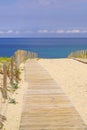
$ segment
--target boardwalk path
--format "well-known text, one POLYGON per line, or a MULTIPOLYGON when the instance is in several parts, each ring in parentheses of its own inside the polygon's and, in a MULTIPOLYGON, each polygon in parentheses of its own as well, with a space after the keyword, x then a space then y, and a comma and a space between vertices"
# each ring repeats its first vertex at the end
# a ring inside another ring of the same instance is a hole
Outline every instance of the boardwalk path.
POLYGON ((25 79, 28 83, 28 89, 24 96, 24 100, 23 109, 20 126, 20 130, 87 130, 87 128, 76 110, 75 109, 73 105, 71 104, 69 100, 66 96, 62 90, 54 80, 49 74, 37 61, 33 60, 26 62, 25 73, 25 79))

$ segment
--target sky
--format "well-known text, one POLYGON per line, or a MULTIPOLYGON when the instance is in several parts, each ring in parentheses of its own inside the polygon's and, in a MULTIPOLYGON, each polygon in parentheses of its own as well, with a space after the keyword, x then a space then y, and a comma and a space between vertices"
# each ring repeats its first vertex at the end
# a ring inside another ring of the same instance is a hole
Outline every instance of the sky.
POLYGON ((0 37, 87 37, 87 0, 1 0, 0 3, 0 37))

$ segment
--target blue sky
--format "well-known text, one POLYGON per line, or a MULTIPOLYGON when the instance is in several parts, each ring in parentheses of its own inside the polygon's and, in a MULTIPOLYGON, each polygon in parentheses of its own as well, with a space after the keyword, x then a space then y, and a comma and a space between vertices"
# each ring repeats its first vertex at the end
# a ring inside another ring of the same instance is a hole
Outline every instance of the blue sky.
POLYGON ((87 37, 87 0, 6 0, 8 1, 5 0, 1 1, 0 2, 0 37, 87 37))

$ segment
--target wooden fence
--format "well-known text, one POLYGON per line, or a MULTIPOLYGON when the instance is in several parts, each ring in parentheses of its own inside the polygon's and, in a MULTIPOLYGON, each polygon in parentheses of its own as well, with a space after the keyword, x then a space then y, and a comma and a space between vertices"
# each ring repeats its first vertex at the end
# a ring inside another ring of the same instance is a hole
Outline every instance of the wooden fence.
MULTIPOLYGON (((30 59, 35 58, 39 57, 38 56, 37 53, 30 52, 22 50, 19 50, 15 52, 14 56, 11 57, 11 59, 9 63, 4 62, 3 64, 3 68, 2 73, 3 77, 2 86, 0 88, 3 101, 4 102, 0 102, 3 104, 0 104, 1 105, 6 104, 7 101, 8 103, 8 97, 9 97, 7 89, 9 88, 7 88, 8 84, 8 79, 9 77, 9 82, 11 83, 9 83, 12 87, 14 83, 14 82, 18 84, 20 78, 19 77, 19 70, 20 72, 19 67, 19 65, 24 61, 25 61, 30 58, 30 59)), ((0 130, 3 126, 4 119, 5 121, 6 119, 5 115, 0 114, 0 130)), ((0 112, 1 114, 1 110, 0 112)))
POLYGON ((17 68, 20 64, 21 63, 24 61, 26 61, 28 59, 38 58, 38 54, 34 52, 31 52, 23 50, 19 50, 15 52, 14 56, 14 60, 17 66, 17 68))
POLYGON ((0 97, 1 98, 0 105, 0 129, 2 129, 4 124, 5 119, 6 121, 5 110, 6 112, 5 108, 8 109, 6 107, 7 103, 8 102, 6 102, 8 98, 7 89, 7 64, 5 61, 3 64, 3 68, 2 72, 3 70, 2 75, 3 73, 2 86, 0 87, 1 91, 2 96, 1 94, 2 98, 0 97), (3 113, 3 111, 4 111, 4 112, 3 113))
POLYGON ((75 51, 68 55, 68 58, 73 58, 71 57, 78 58, 87 58, 87 50, 81 50, 79 51, 75 51))
POLYGON ((28 52, 23 50, 19 50, 17 51, 16 51, 13 57, 11 57, 10 65, 9 63, 8 65, 5 61, 3 64, 3 87, 1 88, 2 92, 2 96, 6 101, 7 97, 7 79, 9 76, 10 80, 10 84, 12 85, 15 80, 18 84, 19 76, 18 78, 19 72, 19 65, 24 61, 30 58, 30 59, 35 58, 39 57, 38 56, 38 54, 33 52, 28 52))

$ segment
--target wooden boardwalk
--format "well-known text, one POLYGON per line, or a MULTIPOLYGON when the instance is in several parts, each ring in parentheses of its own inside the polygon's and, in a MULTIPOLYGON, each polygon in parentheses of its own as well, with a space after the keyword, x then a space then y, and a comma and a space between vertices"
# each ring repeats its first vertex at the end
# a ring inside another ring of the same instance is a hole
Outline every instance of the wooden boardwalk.
POLYGON ((26 62, 25 73, 25 79, 28 83, 28 88, 24 96, 23 104, 23 108, 21 120, 20 125, 20 130, 87 130, 87 126, 86 126, 78 113, 65 94, 60 87, 43 67, 36 61, 35 60, 31 60, 26 62))

